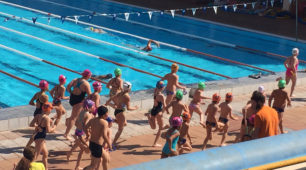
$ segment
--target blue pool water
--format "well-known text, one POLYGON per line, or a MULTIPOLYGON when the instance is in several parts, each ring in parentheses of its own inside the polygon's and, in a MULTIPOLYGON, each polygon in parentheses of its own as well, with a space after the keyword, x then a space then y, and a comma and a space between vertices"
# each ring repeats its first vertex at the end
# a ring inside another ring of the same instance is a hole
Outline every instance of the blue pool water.
MULTIPOLYGON (((94 17, 91 23, 141 36, 211 54, 275 71, 275 72, 284 71, 283 60, 218 45, 202 39, 202 37, 262 50, 284 55, 289 55, 293 47, 299 47, 302 55, 306 49, 304 44, 288 40, 221 26, 177 16, 173 19, 168 13, 163 15, 153 14, 151 22, 146 14, 138 17, 134 15, 129 16, 131 21, 127 22, 119 18, 114 21, 111 17, 94 17), (184 35, 176 32, 183 32, 191 35, 184 35)), ((169 72, 169 67, 171 63, 120 48, 89 40, 85 38, 26 22, 10 20, 6 22, 1 22, 0 26, 28 34, 50 41, 72 48, 108 59, 162 76, 169 72)), ((47 43, 6 30, 0 28, 0 44, 7 46, 80 72, 87 68, 91 69, 94 74, 104 74, 111 73, 118 66, 86 55, 47 43)), ((61 69, 0 48, 1 57, 0 62, 0 69, 37 84, 42 78, 50 82, 51 88, 56 84, 59 75, 64 73, 68 78, 68 82, 79 75, 61 69)), ((64 16, 71 15, 89 14, 93 11, 104 13, 116 13, 121 12, 144 11, 144 9, 137 8, 110 2, 93 0, 89 1, 76 0, 72 1, 64 0, 54 0, 50 1, 40 0, 8 0, 14 3, 45 11, 64 16)), ((235 65, 206 57, 178 50, 164 45, 159 48, 154 48, 152 53, 161 57, 178 61, 194 66, 236 78, 260 72, 257 70, 235 65)), ((0 88, 0 104, 3 108, 27 104, 33 95, 38 89, 2 74, 0 74, 0 81, 5 82, 0 88)), ((59 19, 52 19, 50 25, 101 40, 124 46, 145 46, 146 42, 143 40, 112 32, 105 34, 98 34, 88 31, 85 26, 66 21, 62 24, 59 19)), ((132 82, 134 91, 153 88, 159 78, 141 73, 122 67, 124 79, 132 82)), ((181 66, 179 71, 180 81, 186 84, 195 83, 201 80, 207 81, 225 79, 218 76, 181 66)), ((0 3, 0 12, 27 18, 46 16, 0 3)), ((38 18, 37 22, 47 24, 47 19, 38 18)), ((107 94, 108 90, 104 88, 102 94, 107 94)), ((0 15, 0 21, 6 16, 0 15)), ((87 19, 79 19, 87 22, 87 19)))

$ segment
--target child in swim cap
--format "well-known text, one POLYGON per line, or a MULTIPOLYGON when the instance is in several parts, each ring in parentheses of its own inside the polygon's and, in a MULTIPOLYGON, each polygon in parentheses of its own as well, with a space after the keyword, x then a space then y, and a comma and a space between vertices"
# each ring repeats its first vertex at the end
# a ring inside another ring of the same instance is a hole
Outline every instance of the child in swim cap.
POLYGON ((117 77, 122 75, 122 70, 120 68, 116 68, 114 71, 115 76, 117 77))
POLYGON ((216 92, 212 97, 212 103, 208 105, 207 110, 206 108, 205 115, 207 116, 206 123, 206 135, 205 139, 203 143, 202 150, 206 149, 206 146, 209 140, 212 140, 212 128, 220 129, 219 128, 218 123, 215 116, 220 109, 218 103, 220 102, 221 98, 216 92))
POLYGON ((156 87, 154 91, 153 104, 153 108, 149 110, 149 112, 144 115, 147 116, 150 127, 155 130, 158 124, 158 130, 157 132, 152 146, 154 147, 158 147, 161 146, 158 142, 159 138, 164 127, 164 124, 162 118, 163 113, 163 109, 165 106, 165 97, 162 92, 163 91, 165 86, 163 81, 159 81, 156 83, 156 87))
POLYGON ((89 99, 93 101, 94 101, 95 105, 98 106, 100 105, 100 93, 102 90, 102 84, 99 82, 95 81, 92 85, 94 90, 94 94, 93 92, 88 98, 89 99))
POLYGON ((229 118, 231 118, 233 120, 237 120, 237 118, 233 116, 232 110, 232 106, 229 104, 232 102, 233 98, 233 96, 231 92, 227 93, 226 92, 225 98, 225 102, 223 102, 219 105, 220 109, 220 116, 217 123, 219 128, 215 130, 215 131, 219 130, 222 134, 222 138, 221 141, 220 146, 225 146, 225 140, 227 136, 227 132, 229 127, 229 118))
POLYGON ((165 135, 166 141, 166 143, 163 148, 162 151, 161 157, 162 159, 165 158, 178 155, 177 151, 176 150, 176 146, 178 142, 180 134, 179 130, 182 124, 182 121, 180 117, 173 117, 171 121, 172 127, 168 129, 165 135), (169 144, 168 141, 171 141, 171 145, 169 148, 169 144))
POLYGON ((191 151, 192 149, 191 142, 191 138, 189 134, 190 121, 191 117, 189 113, 190 112, 183 112, 182 116, 183 122, 180 131, 179 145, 178 144, 179 148, 179 154, 182 154, 184 150, 185 151, 191 151), (189 142, 187 139, 188 136, 189 142))
POLYGON ((67 78, 63 75, 60 75, 58 79, 59 79, 59 84, 58 84, 51 89, 50 93, 53 99, 53 105, 55 109, 57 114, 52 118, 50 119, 54 120, 55 119, 54 125, 58 125, 62 116, 63 115, 67 112, 66 111, 61 102, 62 99, 69 99, 69 97, 67 96, 65 96, 66 89, 64 85, 65 85, 66 81, 67 78))
POLYGON ((183 96, 183 92, 180 90, 179 89, 176 93, 176 99, 178 100, 182 100, 183 96))
POLYGON ((282 121, 283 123, 283 116, 285 109, 286 105, 289 106, 291 106, 291 97, 290 99, 289 94, 285 89, 286 85, 286 81, 282 79, 281 78, 278 82, 278 86, 279 88, 272 91, 271 95, 269 98, 268 103, 271 108, 271 106, 277 111, 279 120, 279 126, 281 133, 286 133, 288 132, 284 131, 282 121), (272 100, 274 100, 273 102, 273 106, 272 104, 272 100))

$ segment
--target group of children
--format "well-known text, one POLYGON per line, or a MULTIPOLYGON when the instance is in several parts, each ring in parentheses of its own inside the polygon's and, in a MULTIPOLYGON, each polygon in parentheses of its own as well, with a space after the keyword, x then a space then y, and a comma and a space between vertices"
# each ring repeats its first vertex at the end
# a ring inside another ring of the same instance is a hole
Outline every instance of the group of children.
MULTIPOLYGON (((72 109, 71 116, 65 120, 65 124, 67 127, 64 135, 67 139, 71 139, 69 134, 71 129, 75 126, 74 143, 71 149, 67 154, 68 161, 72 153, 78 146, 80 149, 75 169, 79 169, 81 159, 84 152, 91 153, 92 158, 91 163, 86 169, 95 169, 99 167, 102 160, 103 169, 108 169, 110 157, 108 151, 116 149, 118 140, 127 124, 125 113, 126 110, 132 111, 138 109, 138 106, 131 106, 129 93, 131 90, 132 84, 121 79, 121 71, 118 67, 114 72, 115 76, 106 84, 110 91, 110 98, 104 105, 100 105, 100 93, 103 87, 99 81, 92 84, 95 92, 91 93, 90 85, 88 81, 91 77, 91 72, 87 69, 83 71, 81 78, 74 79, 67 85, 67 90, 70 94, 70 97, 65 96, 66 88, 65 89, 66 77, 62 75, 59 76, 59 84, 49 91, 53 100, 53 104, 49 103, 49 98, 46 93, 49 86, 47 81, 43 80, 39 83, 40 91, 36 93, 30 101, 30 104, 36 106, 34 113, 34 118, 30 124, 31 127, 35 127, 35 132, 28 142, 27 148, 35 141, 35 160, 41 152, 43 154, 43 163, 48 170, 48 151, 45 144, 46 133, 50 133, 54 132, 62 116, 66 111, 61 102, 64 99, 68 99, 72 109), (110 128, 114 120, 118 125, 118 129, 112 142, 110 128), (108 116, 108 110, 106 106, 114 107, 115 120, 108 116), (49 118, 52 108, 56 110, 56 116, 49 118)), ((146 115, 151 128, 156 130, 156 121, 158 126, 158 131, 152 146, 161 146, 158 142, 160 137, 166 138, 166 143, 163 148, 161 158, 177 155, 192 150, 192 143, 189 131, 190 121, 195 111, 200 117, 199 123, 206 129, 206 135, 201 149, 206 149, 207 142, 212 139, 212 133, 216 131, 222 132, 222 138, 219 146, 224 146, 227 133, 229 126, 229 118, 234 120, 238 119, 233 116, 231 104, 233 97, 232 93, 227 93, 225 97, 225 101, 220 104, 221 98, 217 93, 210 97, 204 97, 205 82, 199 82, 197 88, 192 91, 192 99, 189 105, 184 104, 182 100, 184 95, 187 94, 186 87, 179 83, 179 78, 177 73, 179 66, 174 63, 171 67, 171 72, 165 75, 161 80, 157 82, 154 92, 153 108, 146 115), (163 112, 165 111, 170 115, 169 108, 173 108, 168 123, 163 123, 163 112), (204 104, 203 99, 212 99, 205 112, 202 111, 201 105, 204 104), (218 112, 220 112, 219 119, 215 118, 218 112), (204 123, 204 115, 208 116, 204 123), (163 82, 167 80, 167 85, 163 82), (165 133, 161 132, 167 129, 165 133), (165 91, 166 96, 162 93, 165 91)), ((281 79, 278 84, 279 89, 273 91, 269 100, 269 106, 274 99, 273 106, 279 113, 280 125, 281 132, 284 133, 282 125, 282 118, 286 101, 290 104, 290 98, 288 94, 285 90, 286 81, 281 79)), ((242 110, 243 118, 241 125, 241 132, 236 141, 244 141, 246 136, 252 137, 251 133, 254 122, 254 116, 256 113, 256 108, 250 100, 242 110)))

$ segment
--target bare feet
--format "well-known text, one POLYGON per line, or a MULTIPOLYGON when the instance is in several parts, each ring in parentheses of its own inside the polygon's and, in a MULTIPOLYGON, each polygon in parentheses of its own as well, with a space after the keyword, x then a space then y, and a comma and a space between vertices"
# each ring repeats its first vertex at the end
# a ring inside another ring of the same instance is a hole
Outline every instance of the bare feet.
POLYGON ((152 147, 161 147, 161 145, 159 144, 153 144, 152 147))
POLYGON ((66 154, 67 158, 67 162, 68 161, 70 160, 71 152, 67 152, 67 156, 66 154))
POLYGON ((280 133, 285 134, 289 132, 287 131, 284 131, 280 133))
POLYGON ((71 141, 72 139, 69 135, 65 134, 64 133, 64 138, 67 138, 65 139, 71 141))
POLYGON ((82 170, 84 169, 80 167, 76 167, 75 170, 82 170))
POLYGON ((220 147, 227 146, 227 144, 223 143, 224 144, 220 144, 220 147))

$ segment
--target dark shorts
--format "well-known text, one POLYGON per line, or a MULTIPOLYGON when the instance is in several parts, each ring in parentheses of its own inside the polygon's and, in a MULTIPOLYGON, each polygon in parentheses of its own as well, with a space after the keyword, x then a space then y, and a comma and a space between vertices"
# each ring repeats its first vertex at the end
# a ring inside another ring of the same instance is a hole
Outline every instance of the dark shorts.
POLYGON ((279 114, 284 112, 284 109, 283 108, 273 107, 278 113, 279 114))
POLYGON ((115 109, 114 114, 115 116, 120 113, 123 113, 124 111, 124 109, 115 109))
POLYGON ((82 137, 84 135, 84 131, 82 130, 76 129, 75 132, 75 136, 82 137))
POLYGON ((56 99, 53 100, 53 106, 57 106, 61 104, 61 99, 56 98, 56 99))
POLYGON ((227 124, 228 121, 230 121, 226 118, 220 117, 219 120, 219 122, 221 122, 225 124, 227 124))
POLYGON ((217 123, 213 122, 206 121, 206 126, 216 127, 215 126, 217 125, 215 124, 217 123))
POLYGON ((102 156, 102 145, 97 144, 91 141, 90 140, 89 146, 90 152, 91 150, 91 155, 96 158, 101 158, 102 156))
POLYGON ((165 92, 167 96, 170 95, 174 95, 174 92, 167 90, 165 90, 165 92))
POLYGON ((185 144, 187 140, 185 138, 181 138, 180 136, 179 141, 180 146, 181 145, 185 144))
POLYGON ((39 114, 42 114, 42 108, 36 108, 34 112, 34 117, 39 114))

